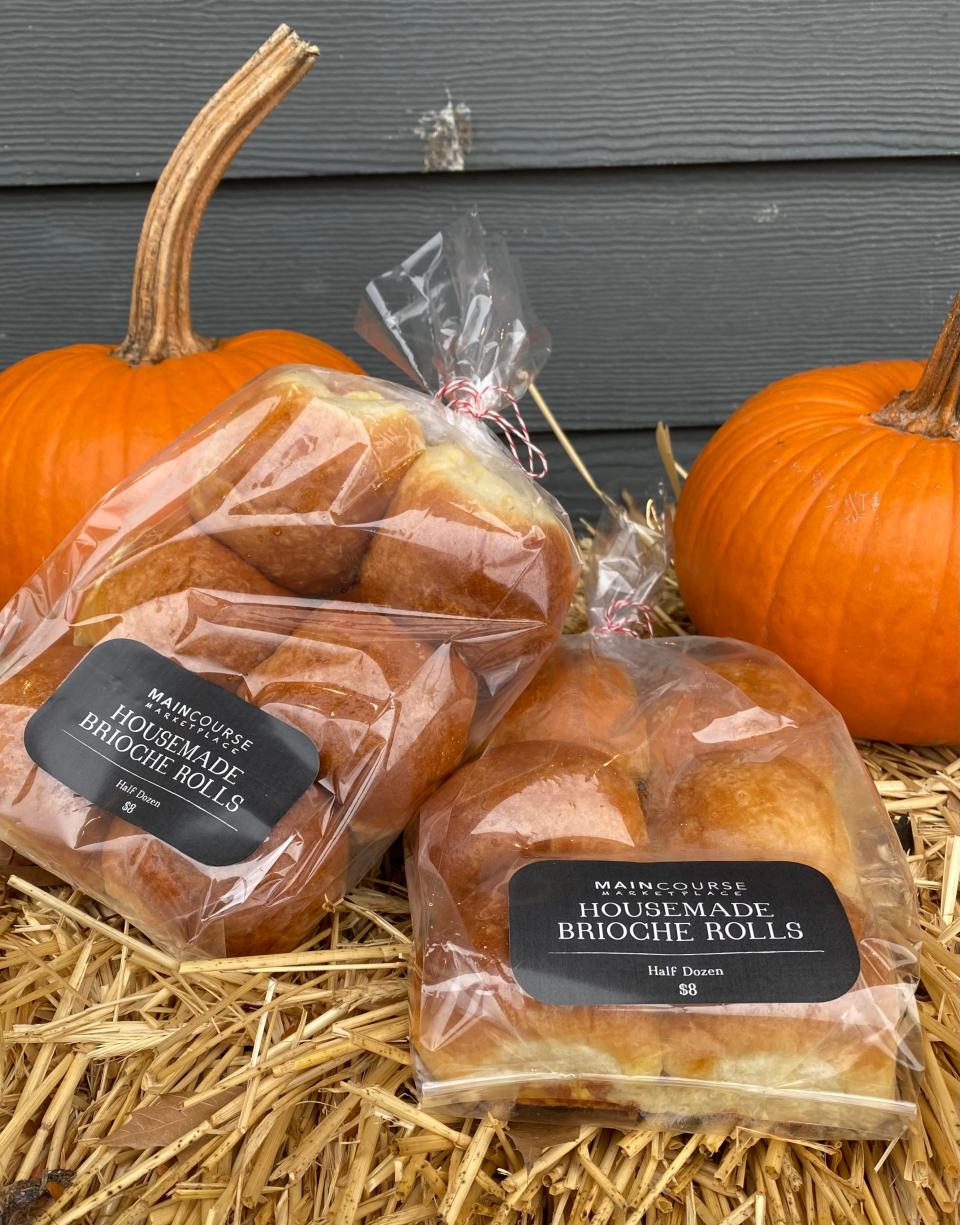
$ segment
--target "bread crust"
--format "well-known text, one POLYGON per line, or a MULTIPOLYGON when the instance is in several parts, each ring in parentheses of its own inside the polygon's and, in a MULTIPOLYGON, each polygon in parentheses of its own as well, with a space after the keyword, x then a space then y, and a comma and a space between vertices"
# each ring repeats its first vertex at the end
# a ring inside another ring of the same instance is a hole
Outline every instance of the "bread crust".
POLYGON ((630 776, 642 779, 649 771, 650 760, 646 725, 640 697, 627 671, 617 662, 596 649, 593 634, 563 636, 534 677, 500 721, 489 741, 490 747, 526 741, 560 741, 596 750, 606 755, 630 776))
POLYGON ((191 515, 205 530, 276 583, 306 597, 330 597, 344 590, 355 578, 361 558, 401 476, 424 448, 420 424, 403 404, 372 392, 336 392, 322 375, 302 366, 279 370, 256 384, 252 404, 242 397, 201 456, 207 469, 193 484, 190 501, 191 515), (259 412, 255 425, 249 418, 259 412), (211 464, 209 450, 217 454, 211 464))
POLYGON ((476 680, 448 643, 430 644, 413 637, 409 629, 389 616, 360 609, 346 610, 334 606, 312 612, 269 658, 247 676, 241 694, 256 706, 303 731, 316 744, 320 760, 319 781, 329 788, 348 816, 353 836, 359 840, 395 837, 426 798, 460 762, 465 751, 476 702, 476 680))
POLYGON ((558 637, 579 577, 579 567, 568 532, 520 472, 510 480, 456 443, 429 446, 404 475, 361 565, 356 597, 364 602, 443 615, 518 623, 511 633, 500 632, 485 642, 475 642, 464 657, 477 672, 504 666, 532 666, 558 637))
POLYGON ((19 852, 59 876, 59 864, 69 855, 71 877, 78 886, 94 893, 104 890, 99 850, 112 816, 94 806, 36 765, 29 756, 24 745, 24 731, 29 720, 86 654, 86 648, 74 645, 68 632, 0 682, 0 817, 19 852))
MULTIPOLYGON (((74 641, 81 646, 91 646, 122 625, 124 614, 153 600, 191 590, 207 590, 245 595, 284 596, 289 594, 212 538, 177 517, 127 539, 96 580, 75 594, 74 641)), ((119 636, 132 637, 121 630, 119 636)))

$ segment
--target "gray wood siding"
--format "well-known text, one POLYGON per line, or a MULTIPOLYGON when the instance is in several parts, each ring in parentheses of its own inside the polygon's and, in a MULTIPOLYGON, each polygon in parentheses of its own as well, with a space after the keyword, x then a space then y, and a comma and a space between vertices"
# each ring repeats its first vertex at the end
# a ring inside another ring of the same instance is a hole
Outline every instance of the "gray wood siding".
POLYGON ((949 0, 534 0, 161 0, 4 0, 0 24, 4 37, 0 114, 4 117, 2 179, 6 183, 131 181, 155 176, 182 128, 208 95, 282 19, 322 46, 321 63, 235 161, 238 177, 419 170, 423 150, 414 130, 421 115, 444 105, 447 95, 471 108, 475 139, 467 164, 475 169, 573 167, 606 164, 687 163, 955 153, 960 146, 960 6, 949 0))
MULTIPOLYGON (((239 155, 201 230, 194 272, 194 314, 199 329, 221 336, 261 326, 290 326, 325 337, 383 376, 391 370, 351 332, 355 304, 367 278, 393 265, 452 216, 476 202, 487 225, 505 233, 523 265, 533 301, 554 334, 554 354, 539 383, 605 487, 653 493, 661 476, 651 431, 659 418, 670 422, 684 463, 743 398, 772 379, 811 365, 925 353, 960 278, 960 176, 953 156, 960 147, 960 6, 950 0, 667 0, 484 0, 456 5, 444 0, 74 0, 5 0, 0 7, 0 210, 0 365, 61 343, 122 338, 136 240, 152 182, 184 127, 205 99, 282 19, 322 45, 321 62, 239 155), (473 135, 463 174, 421 174, 424 149, 416 125, 448 99, 469 106, 473 135)), ((592 513, 592 497, 550 440, 551 484, 578 515, 592 513)))
MULTIPOLYGON (((355 308, 367 276, 396 264, 446 220, 477 202, 487 225, 505 232, 522 261, 532 300, 554 333, 554 352, 541 380, 555 412, 573 430, 648 427, 661 418, 679 425, 717 425, 750 392, 792 370, 832 362, 919 354, 928 348, 955 287, 960 258, 960 176, 947 160, 904 160, 895 162, 740 167, 505 174, 384 178, 373 191, 366 179, 286 180, 225 184, 215 198, 200 236, 194 270, 194 322, 206 334, 227 335, 258 326, 289 326, 324 337, 381 375, 392 370, 351 331, 355 308)), ((16 291, 16 308, 3 311, 0 362, 36 349, 81 340, 120 340, 125 329, 131 263, 148 188, 109 188, 0 191, 0 279, 16 291)))
MULTIPOLYGON (((657 453, 654 429, 645 430, 599 431, 581 431, 576 434, 577 450, 597 484, 616 498, 625 490, 641 501, 653 496, 661 505, 668 490, 664 469, 657 453)), ((579 535, 584 534, 584 521, 595 523, 601 504, 564 454, 560 446, 551 435, 538 440, 547 457, 549 468, 544 484, 565 506, 579 535)), ((670 432, 676 460, 687 468, 707 441, 712 431, 708 429, 680 427, 670 432)), ((535 407, 530 406, 530 420, 537 413, 535 407)))

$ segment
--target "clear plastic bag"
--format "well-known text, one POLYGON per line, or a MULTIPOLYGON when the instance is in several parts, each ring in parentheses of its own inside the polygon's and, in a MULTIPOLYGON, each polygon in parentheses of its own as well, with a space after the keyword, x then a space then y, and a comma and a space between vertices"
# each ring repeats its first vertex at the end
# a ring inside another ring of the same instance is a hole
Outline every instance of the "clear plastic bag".
POLYGON ((914 894, 905 858, 874 787, 839 716, 787 664, 765 651, 729 640, 689 637, 649 639, 618 631, 643 618, 663 562, 644 530, 620 517, 598 539, 586 596, 592 629, 563 638, 492 735, 483 755, 459 769, 426 804, 407 835, 407 873, 415 926, 416 964, 411 991, 417 1082, 426 1107, 453 1115, 562 1119, 707 1130, 733 1123, 794 1134, 891 1137, 912 1117, 919 1057, 915 1000, 918 936, 914 894))
MULTIPOLYGON (((483 424, 418 391, 359 376, 298 365, 262 374, 105 498, 4 609, 0 632, 0 837, 36 862, 107 903, 176 954, 240 955, 288 951, 306 938, 323 911, 368 870, 436 786, 489 731, 559 635, 577 581, 579 557, 568 521, 559 506, 527 476, 483 424)), ((451 365, 450 338, 482 348, 486 411, 497 412, 526 386, 536 363, 546 356, 545 332, 516 314, 523 295, 494 245, 502 296, 491 300, 485 239, 474 217, 428 245, 461 296, 451 305, 442 281, 423 285, 404 308, 405 322, 383 321, 397 337, 414 328, 422 353, 435 317, 435 370, 463 381, 470 363, 451 365), (498 344, 531 330, 538 345, 498 344)))

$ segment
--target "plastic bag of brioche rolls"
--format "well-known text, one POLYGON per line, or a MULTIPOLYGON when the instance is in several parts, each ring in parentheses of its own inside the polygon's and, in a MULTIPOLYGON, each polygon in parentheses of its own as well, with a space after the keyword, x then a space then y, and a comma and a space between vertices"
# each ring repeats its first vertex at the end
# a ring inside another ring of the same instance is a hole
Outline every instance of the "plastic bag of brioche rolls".
POLYGON ((919 1061, 915 993, 918 939, 913 891, 902 849, 841 719, 796 673, 774 655, 730 640, 650 637, 646 600, 663 561, 645 530, 621 517, 599 534, 587 591, 590 631, 563 638, 492 735, 483 754, 458 770, 427 802, 407 836, 407 871, 415 922, 416 964, 412 987, 413 1036, 420 1093, 430 1110, 466 1115, 651 1125, 699 1131, 742 1125, 802 1136, 893 1137, 912 1118, 919 1061))
MULTIPOLYGON (((5 608, 0 625, 0 836, 17 851, 110 906, 175 955, 240 956, 289 951, 308 938, 324 911, 366 872, 473 743, 481 742, 559 636, 580 566, 568 520, 481 420, 434 396, 356 375, 298 365, 260 375, 104 499, 5 608)), ((493 413, 520 395, 547 352, 547 335, 533 317, 502 247, 488 243, 472 217, 408 260, 409 273, 387 275, 392 304, 383 322, 398 344, 411 327, 422 355, 431 343, 436 382, 457 380, 457 401, 471 395, 493 413)), ((375 281, 369 299, 384 302, 375 281)))

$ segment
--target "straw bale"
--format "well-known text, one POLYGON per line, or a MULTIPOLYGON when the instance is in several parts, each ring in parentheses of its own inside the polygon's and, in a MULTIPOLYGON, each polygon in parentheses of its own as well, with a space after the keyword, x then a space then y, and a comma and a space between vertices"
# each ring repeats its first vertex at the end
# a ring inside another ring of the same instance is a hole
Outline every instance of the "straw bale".
MULTIPOLYGON (((578 1225, 763 1225, 946 1225, 960 1219, 960 751, 870 743, 859 747, 909 855, 923 918, 921 1010, 926 1074, 917 1126, 898 1143, 796 1142, 748 1131, 687 1135, 588 1127, 560 1133, 486 1120, 458 1123, 434 1118, 417 1105, 408 1046, 406 976, 412 940, 398 852, 325 919, 308 946, 287 956, 177 963, 120 918, 72 889, 10 878, 0 905, 0 1071, 0 1225, 109 1221, 117 1225, 309 1225, 415 1225, 419 1222, 578 1225)), ((652 614, 659 633, 690 629, 671 575, 652 614)), ((577 603, 567 628, 583 628, 583 605, 577 603)), ((658 529, 656 511, 633 508, 658 529)))

